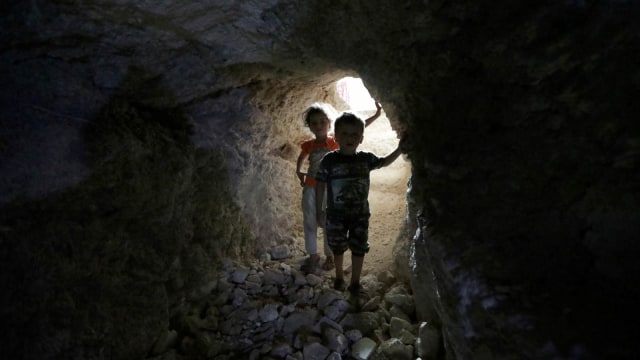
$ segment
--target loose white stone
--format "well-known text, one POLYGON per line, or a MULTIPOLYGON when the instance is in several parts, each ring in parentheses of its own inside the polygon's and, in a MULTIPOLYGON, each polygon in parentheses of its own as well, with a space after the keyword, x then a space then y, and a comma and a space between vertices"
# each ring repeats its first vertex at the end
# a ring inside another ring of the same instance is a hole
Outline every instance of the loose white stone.
POLYGON ((260 311, 259 315, 262 322, 269 322, 274 320, 278 318, 278 304, 266 304, 260 311))
POLYGON ((306 277, 306 279, 309 284, 310 285, 314 287, 322 283, 322 278, 321 278, 314 274, 308 274, 306 277))
POLYGON ((407 321, 396 317, 392 317, 390 323, 390 333, 391 337, 397 338, 401 335, 400 334, 403 329, 408 331, 411 332, 413 331, 413 325, 407 321))
POLYGON ((303 349, 304 360, 325 360, 331 351, 326 347, 319 343, 315 342, 311 343, 305 345, 303 349))
POLYGON ((302 286, 307 284, 307 280, 305 275, 304 274, 304 273, 297 271, 295 271, 294 274, 294 284, 298 286, 302 286))
POLYGON ((279 344, 274 344, 274 345, 270 353, 270 355, 280 359, 285 357, 287 354, 291 354, 292 353, 292 349, 290 345, 286 343, 277 343, 279 344))
POLYGON ((300 305, 304 305, 311 304, 314 295, 313 288, 306 286, 304 286, 299 289, 296 294, 296 300, 300 305))
POLYGON ((324 316, 313 326, 313 331, 317 333, 322 333, 325 328, 330 327, 336 330, 341 333, 343 333, 344 332, 342 326, 333 320, 327 317, 328 316, 324 316))
POLYGON ((363 336, 360 330, 356 329, 352 329, 345 332, 344 333, 346 337, 350 340, 350 342, 354 343, 361 339, 363 336))
POLYGON ((266 285, 262 287, 262 293, 267 296, 270 297, 275 297, 281 294, 277 286, 273 285, 266 285))
POLYGON ((387 286, 388 286, 394 283, 396 280, 395 276, 389 271, 383 271, 385 272, 381 272, 378 276, 378 280, 385 284, 387 286))
POLYGON ((323 337, 323 343, 326 344, 327 348, 339 354, 346 354, 348 347, 348 340, 341 332, 336 329, 331 327, 326 327, 322 333, 323 337))
POLYGON ((380 296, 375 296, 369 300, 362 308, 362 311, 375 311, 379 307, 381 300, 380 296))
POLYGON ((288 354, 285 359, 286 360, 303 360, 303 355, 301 352, 297 352, 293 354, 288 354))
POLYGON ((271 250, 271 258, 274 260, 279 260, 284 259, 290 257, 290 250, 288 246, 286 245, 280 245, 273 247, 271 250))
POLYGON ((349 308, 349 303, 345 300, 340 300, 336 301, 329 306, 324 309, 324 314, 329 318, 335 321, 342 319, 347 312, 349 308))
POLYGON ((285 317, 286 317, 296 309, 297 302, 296 304, 294 301, 294 303, 283 305, 280 311, 280 316, 284 318, 285 317))
POLYGON ((333 291, 327 290, 329 291, 323 291, 320 295, 317 302, 317 306, 319 310, 323 310, 328 306, 338 299, 342 299, 343 298, 339 294, 334 291, 333 291))
POLYGON ((236 288, 233 292, 233 299, 232 304, 235 306, 239 306, 243 304, 247 298, 247 292, 240 288, 236 288))
POLYGON ((285 283, 285 277, 283 273, 279 270, 275 269, 267 269, 264 273, 263 280, 265 285, 284 285, 285 283))
POLYGON ((280 263, 279 266, 280 270, 281 270, 286 274, 290 274, 292 272, 292 268, 289 264, 285 263, 280 263))
POLYGON ((346 329, 358 328, 364 335, 372 334, 375 329, 379 326, 377 315, 375 313, 368 312, 364 312, 360 313, 350 313, 345 316, 339 323, 346 329))
POLYGON ((372 355, 377 346, 376 342, 370 338, 364 337, 357 341, 352 347, 351 351, 351 355, 354 359, 359 360, 368 360, 372 355))
POLYGON ((270 254, 268 253, 261 253, 259 257, 259 261, 262 263, 267 263, 271 261, 272 259, 270 254))
POLYGON ((282 330, 285 335, 293 335, 296 331, 302 327, 306 327, 310 329, 313 327, 317 314, 317 310, 313 309, 309 309, 305 310, 300 310, 293 313, 288 316, 284 321, 284 325, 282 330))
POLYGON ((398 360, 413 360, 413 346, 409 345, 405 345, 399 340, 395 338, 391 338, 381 343, 379 348, 377 349, 376 354, 382 354, 383 358, 398 360))
POLYGON ((256 273, 248 275, 245 281, 248 282, 252 282, 261 285, 262 283, 262 279, 258 273, 256 271, 256 273))
POLYGON ((398 338, 403 344, 407 345, 411 345, 413 346, 416 342, 417 336, 405 329, 402 329, 399 334, 398 338))
POLYGON ((384 300, 390 304, 398 306, 403 312, 407 314, 411 314, 415 312, 415 305, 411 296, 403 294, 389 292, 385 295, 384 300))
POLYGON ((231 279, 232 282, 238 284, 243 283, 246 279, 249 274, 250 269, 242 267, 238 267, 233 273, 231 279))
POLYGON ((262 291, 262 287, 260 283, 258 283, 250 281, 246 281, 244 284, 247 294, 251 294, 254 295, 259 293, 262 291))
POLYGON ((426 359, 437 358, 441 335, 437 328, 433 326, 426 322, 422 322, 419 327, 418 333, 418 337, 416 341, 416 350, 418 355, 426 359))
POLYGON ((395 317, 400 318, 407 321, 410 321, 410 317, 398 306, 393 304, 389 310, 389 313, 391 317, 395 317))

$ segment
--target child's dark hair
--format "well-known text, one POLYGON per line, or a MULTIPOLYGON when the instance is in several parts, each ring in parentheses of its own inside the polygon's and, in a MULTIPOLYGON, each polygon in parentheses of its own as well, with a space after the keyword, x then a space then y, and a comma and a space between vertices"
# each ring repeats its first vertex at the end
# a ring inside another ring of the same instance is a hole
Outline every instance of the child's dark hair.
POLYGON ((339 127, 343 126, 344 125, 352 125, 361 127, 361 129, 364 133, 365 126, 365 122, 357 116, 353 114, 348 112, 345 112, 337 118, 334 125, 334 129, 337 131, 339 127))
POLYGON ((330 118, 326 108, 325 107, 322 103, 315 103, 311 105, 304 111, 303 116, 305 126, 309 127, 310 123, 310 119, 313 114, 321 114, 327 117, 327 119, 331 119, 330 118))

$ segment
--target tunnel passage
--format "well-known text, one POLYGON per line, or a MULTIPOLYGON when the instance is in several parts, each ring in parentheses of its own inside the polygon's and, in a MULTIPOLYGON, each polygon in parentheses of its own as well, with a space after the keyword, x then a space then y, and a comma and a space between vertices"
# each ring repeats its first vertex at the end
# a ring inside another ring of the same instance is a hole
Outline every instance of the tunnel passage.
MULTIPOLYGON (((639 348, 630 328, 637 322, 639 210, 638 44, 638 5, 630 1, 413 1, 293 1, 237 2, 180 0, 172 1, 4 2, 0 14, 3 44, 0 71, 1 260, 3 335, 1 353, 24 358, 142 358, 168 331, 176 314, 201 314, 203 294, 219 290, 216 267, 225 259, 251 259, 277 246, 294 244, 290 230, 298 225, 293 178, 290 158, 303 134, 298 115, 309 102, 326 99, 326 86, 345 76, 362 76, 374 96, 381 99, 392 122, 418 139, 409 152, 412 174, 409 196, 409 272, 418 303, 417 317, 440 322, 445 353, 449 359, 502 358, 635 358, 639 348), (92 133, 108 147, 89 150, 86 130, 101 123, 103 130, 92 133)), ((195 343, 206 348, 208 336, 195 343)))
MULTIPOLYGON (((379 273, 392 269, 397 272, 396 266, 400 266, 406 274, 407 267, 393 261, 396 257, 395 244, 402 231, 405 231, 407 214, 406 197, 407 184, 410 174, 410 166, 408 160, 401 156, 393 164, 379 171, 373 171, 370 176, 371 180, 370 191, 368 197, 372 214, 370 220, 369 235, 370 251, 367 255, 364 265, 364 274, 371 273, 379 273)), ((336 87, 337 97, 323 99, 332 102, 324 104, 331 110, 329 115, 334 118, 344 111, 352 112, 365 120, 376 113, 375 101, 359 78, 346 77, 329 84, 327 88, 336 87)), ((363 143, 358 147, 359 151, 368 151, 381 156, 391 153, 398 144, 399 135, 391 127, 390 123, 383 110, 380 116, 366 129, 363 143)), ((304 251, 304 233, 299 225, 296 231, 298 240, 296 245, 304 251)), ((323 254, 323 241, 319 241, 318 246, 319 253, 323 254)), ((351 258, 347 256, 345 266, 350 267, 351 258)), ((399 252, 407 251, 400 246, 399 252)), ((299 224, 303 223, 298 213, 299 224)), ((408 241, 403 241, 405 248, 408 241)), ((307 160, 303 169, 309 164, 307 160)), ((321 235, 324 229, 319 229, 321 235)), ((330 134, 334 131, 332 127, 330 134)), ((314 137, 309 133, 310 138, 314 137)))

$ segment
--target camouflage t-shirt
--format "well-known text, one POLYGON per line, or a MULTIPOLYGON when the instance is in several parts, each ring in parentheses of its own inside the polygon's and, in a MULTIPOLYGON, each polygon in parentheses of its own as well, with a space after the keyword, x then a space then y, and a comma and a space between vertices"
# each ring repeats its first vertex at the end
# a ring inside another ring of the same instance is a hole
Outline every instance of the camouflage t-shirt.
POLYGON ((327 216, 339 215, 338 216, 366 215, 370 214, 368 196, 370 180, 369 175, 371 170, 377 169, 381 167, 383 159, 369 152, 358 152, 353 155, 345 155, 337 151, 326 153, 321 162, 316 177, 317 181, 327 183, 327 216))

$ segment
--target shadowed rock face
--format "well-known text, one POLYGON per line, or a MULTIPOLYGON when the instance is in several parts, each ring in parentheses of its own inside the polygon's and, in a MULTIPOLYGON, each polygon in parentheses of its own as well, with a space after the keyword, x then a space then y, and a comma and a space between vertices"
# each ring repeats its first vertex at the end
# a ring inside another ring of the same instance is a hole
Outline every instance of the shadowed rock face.
POLYGON ((411 255, 406 261, 420 317, 441 327, 447 359, 574 358, 632 358, 636 348, 626 326, 636 322, 638 264, 640 124, 637 120, 640 79, 637 5, 623 1, 580 2, 434 1, 270 1, 101 1, 67 2, 14 1, 1 5, 0 117, 1 302, 3 319, 2 353, 28 358, 143 358, 177 312, 196 307, 224 257, 238 259, 264 255, 274 245, 290 245, 298 219, 298 186, 294 173, 298 143, 306 136, 300 113, 313 101, 337 102, 333 83, 344 75, 360 76, 398 130, 410 133, 413 174, 408 198, 412 238, 400 239, 411 255))

